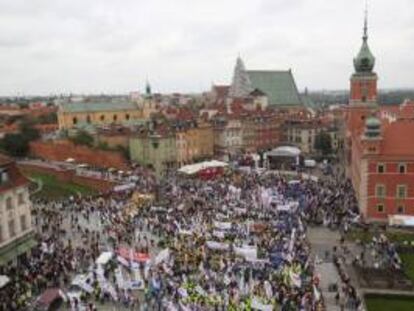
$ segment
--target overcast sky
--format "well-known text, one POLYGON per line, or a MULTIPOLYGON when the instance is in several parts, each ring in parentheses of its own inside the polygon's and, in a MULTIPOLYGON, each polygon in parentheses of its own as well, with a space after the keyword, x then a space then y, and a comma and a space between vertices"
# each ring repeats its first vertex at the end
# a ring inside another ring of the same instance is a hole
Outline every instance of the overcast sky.
MULTIPOLYGON (((363 23, 364 0, 115 0, 0 0, 0 95, 69 93, 87 93, 143 91, 146 78, 150 81, 155 92, 197 92, 209 89, 212 83, 230 83, 236 57, 240 53, 248 69, 292 69, 299 89, 346 89, 352 69, 352 59, 360 49, 363 23)), ((371 0, 369 6, 369 45, 377 59, 376 70, 380 74, 380 88, 414 87, 414 0, 371 0)))

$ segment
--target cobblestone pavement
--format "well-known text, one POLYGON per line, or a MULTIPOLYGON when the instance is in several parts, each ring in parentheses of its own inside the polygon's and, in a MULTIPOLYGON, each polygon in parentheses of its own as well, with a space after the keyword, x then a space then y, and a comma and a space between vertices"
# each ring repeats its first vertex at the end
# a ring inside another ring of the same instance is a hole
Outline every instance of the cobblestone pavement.
POLYGON ((338 283, 339 279, 340 279, 336 268, 333 263, 331 255, 326 258, 326 252, 332 253, 333 246, 337 245, 340 238, 339 233, 323 227, 308 227, 308 237, 312 247, 312 254, 316 260, 315 268, 320 277, 320 284, 323 296, 325 300, 326 308, 329 311, 333 311, 340 310, 339 306, 335 304, 335 292, 330 292, 328 289, 329 285, 333 283, 338 283))

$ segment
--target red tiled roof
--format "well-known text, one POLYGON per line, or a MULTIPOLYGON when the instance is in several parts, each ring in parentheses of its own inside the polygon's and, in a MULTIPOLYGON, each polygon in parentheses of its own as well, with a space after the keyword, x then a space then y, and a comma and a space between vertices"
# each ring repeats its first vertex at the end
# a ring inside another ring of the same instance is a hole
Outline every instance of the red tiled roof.
POLYGON ((414 133, 414 119, 412 120, 400 120, 389 122, 383 119, 382 126, 382 136, 383 138, 381 147, 381 154, 389 156, 414 156, 414 141, 410 135, 407 135, 407 133, 414 133))
POLYGON ((407 119, 414 119, 414 102, 412 101, 405 101, 404 103, 400 105, 399 109, 399 113, 398 118, 407 119))
POLYGON ((0 193, 7 191, 16 187, 22 186, 29 183, 29 180, 23 175, 22 175, 17 166, 14 160, 4 155, 0 155, 0 165, 2 168, 6 168, 8 173, 9 181, 4 183, 0 184, 0 193))

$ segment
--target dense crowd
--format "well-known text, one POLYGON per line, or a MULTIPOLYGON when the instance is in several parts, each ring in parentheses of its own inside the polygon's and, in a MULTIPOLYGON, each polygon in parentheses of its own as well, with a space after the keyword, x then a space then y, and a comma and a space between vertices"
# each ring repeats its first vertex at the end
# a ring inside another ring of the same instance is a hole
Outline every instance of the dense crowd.
MULTIPOLYGON (((346 231, 357 215, 356 203, 349 193, 350 184, 340 177, 331 181, 291 180, 269 172, 259 173, 253 171, 249 173, 232 173, 207 181, 170 174, 159 186, 159 199, 156 204, 137 204, 131 209, 132 191, 102 194, 97 196, 73 198, 54 202, 41 200, 34 202, 34 219, 40 244, 29 259, 1 272, 12 277, 12 282, 0 294, 0 310, 22 310, 47 288, 56 287, 69 292, 74 276, 81 273, 89 275, 87 282, 92 291, 82 291, 80 296, 66 295, 69 306, 74 310, 96 310, 95 301, 114 303, 135 310, 247 310, 252 308, 264 310, 322 310, 323 306, 318 277, 315 273, 306 234, 308 224, 323 224, 346 231), (129 288, 116 280, 121 273, 129 280, 137 270, 143 284, 141 289, 129 288), (113 252, 112 261, 101 270, 95 262, 103 251, 113 252), (136 253, 148 254, 148 260, 134 262, 133 258, 118 253, 121 247, 136 253)), ((155 180, 149 177, 135 180, 138 192, 155 193, 155 180)))

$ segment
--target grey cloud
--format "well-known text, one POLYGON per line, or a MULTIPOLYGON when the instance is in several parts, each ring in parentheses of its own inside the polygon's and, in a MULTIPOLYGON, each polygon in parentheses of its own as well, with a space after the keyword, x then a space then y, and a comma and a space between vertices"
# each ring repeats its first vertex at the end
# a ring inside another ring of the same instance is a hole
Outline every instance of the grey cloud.
MULTIPOLYGON (((352 58, 360 48, 363 13, 363 3, 359 0, 264 0, 260 1, 242 0, 153 0, 149 1, 137 0, 29 0, 0 1, 0 69, 8 74, 0 77, 0 94, 27 93, 91 92, 132 91, 145 83, 145 77, 149 75, 157 91, 199 91, 209 87, 212 81, 229 82, 237 53, 241 53, 249 68, 278 69, 293 68, 299 87, 322 88, 347 88, 352 68, 352 58)), ((412 81, 407 81, 414 71, 414 60, 411 56, 414 47, 413 0, 375 0, 370 6, 370 46, 377 59, 377 69, 383 87, 396 87, 409 85, 412 81)))

